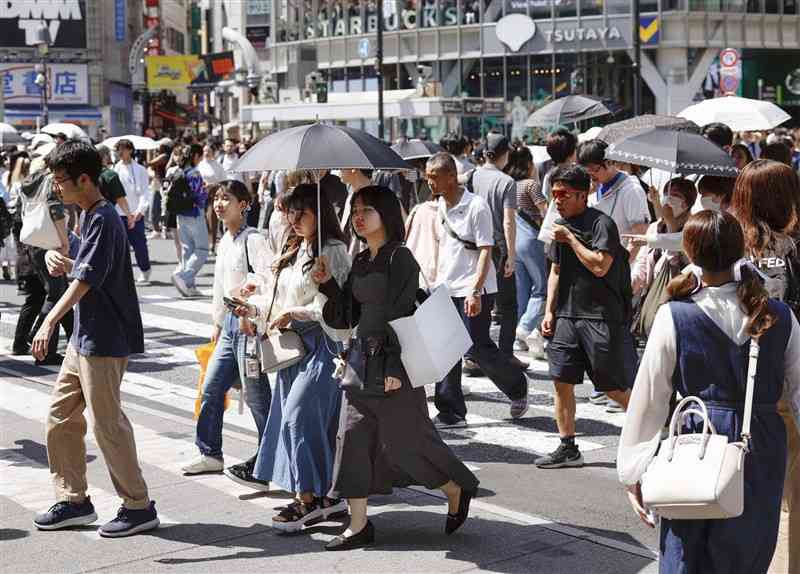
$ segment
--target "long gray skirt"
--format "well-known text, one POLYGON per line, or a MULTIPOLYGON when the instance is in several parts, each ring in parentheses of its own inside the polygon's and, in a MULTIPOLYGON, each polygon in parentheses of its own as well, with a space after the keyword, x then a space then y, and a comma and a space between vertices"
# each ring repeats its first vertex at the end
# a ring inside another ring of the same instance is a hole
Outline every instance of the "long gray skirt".
POLYGON ((346 393, 346 408, 343 404, 334 471, 334 482, 329 496, 335 498, 365 498, 374 494, 390 494, 393 487, 420 485, 430 489, 436 489, 451 480, 467 491, 477 489, 478 479, 455 455, 443 441, 429 417, 424 387, 413 389, 406 379, 398 391, 381 396, 371 396, 350 392, 346 393))

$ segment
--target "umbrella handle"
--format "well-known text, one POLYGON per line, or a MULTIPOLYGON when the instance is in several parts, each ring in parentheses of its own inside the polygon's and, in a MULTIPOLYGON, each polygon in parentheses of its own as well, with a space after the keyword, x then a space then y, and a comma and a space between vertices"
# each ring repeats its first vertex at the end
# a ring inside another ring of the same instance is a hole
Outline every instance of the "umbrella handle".
POLYGON ((318 257, 322 256, 323 245, 322 241, 321 202, 321 181, 322 177, 321 175, 321 171, 316 171, 317 179, 317 229, 318 251, 318 257))

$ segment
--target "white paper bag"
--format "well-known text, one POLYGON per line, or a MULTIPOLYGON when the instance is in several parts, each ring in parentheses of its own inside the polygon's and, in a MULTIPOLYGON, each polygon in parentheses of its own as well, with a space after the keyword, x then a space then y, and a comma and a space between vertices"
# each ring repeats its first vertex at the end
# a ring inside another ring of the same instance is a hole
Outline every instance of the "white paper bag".
POLYGON ((419 306, 413 316, 402 318, 389 322, 396 333, 401 347, 401 359, 413 387, 417 387, 440 382, 472 346, 472 341, 458 311, 452 301, 448 288, 444 285, 436 288, 425 302, 419 306))

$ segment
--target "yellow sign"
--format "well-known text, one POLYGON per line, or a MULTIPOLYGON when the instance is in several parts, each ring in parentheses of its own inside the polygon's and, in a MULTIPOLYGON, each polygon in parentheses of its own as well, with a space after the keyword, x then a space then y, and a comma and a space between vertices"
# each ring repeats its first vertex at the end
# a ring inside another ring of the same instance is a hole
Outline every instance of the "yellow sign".
POLYGON ((175 56, 149 56, 145 57, 147 73, 147 85, 149 90, 164 90, 181 91, 185 90, 196 76, 203 64, 197 55, 177 55, 175 56))
POLYGON ((643 16, 640 20, 640 39, 643 44, 648 45, 658 44, 660 28, 660 19, 656 16, 643 16))

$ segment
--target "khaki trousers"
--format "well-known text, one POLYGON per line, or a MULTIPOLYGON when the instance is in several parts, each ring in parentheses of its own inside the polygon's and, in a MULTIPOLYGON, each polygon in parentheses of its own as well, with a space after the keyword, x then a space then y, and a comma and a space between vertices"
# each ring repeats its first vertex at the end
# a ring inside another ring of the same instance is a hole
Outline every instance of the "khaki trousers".
POLYGON ((800 434, 787 405, 785 401, 780 401, 779 406, 779 411, 785 422, 787 433, 787 468, 784 489, 783 508, 777 548, 769 571, 777 573, 800 574, 800 434))
POLYGON ((85 438, 87 426, 84 410, 88 407, 92 420, 95 439, 105 459, 113 484, 125 507, 133 510, 146 508, 150 502, 147 489, 139 466, 132 426, 121 408, 120 386, 129 359, 80 355, 69 345, 54 388, 46 429, 46 438, 50 470, 58 501, 82 502, 87 496, 85 438))

